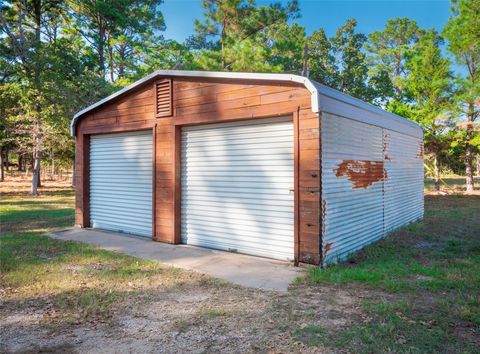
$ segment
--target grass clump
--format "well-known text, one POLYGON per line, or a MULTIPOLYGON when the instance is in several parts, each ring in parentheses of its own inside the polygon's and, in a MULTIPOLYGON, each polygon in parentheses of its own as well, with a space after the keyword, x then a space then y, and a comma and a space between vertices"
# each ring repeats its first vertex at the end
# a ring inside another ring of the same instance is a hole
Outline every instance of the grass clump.
POLYGON ((219 307, 215 307, 207 306, 199 309, 199 315, 201 319, 206 320, 213 319, 219 317, 224 317, 233 315, 232 311, 228 309, 219 307))
POLYGON ((294 330, 293 335, 295 339, 303 343, 308 346, 322 346, 327 339, 327 333, 325 329, 319 326, 316 325, 312 326, 307 326, 303 328, 299 328, 294 330))

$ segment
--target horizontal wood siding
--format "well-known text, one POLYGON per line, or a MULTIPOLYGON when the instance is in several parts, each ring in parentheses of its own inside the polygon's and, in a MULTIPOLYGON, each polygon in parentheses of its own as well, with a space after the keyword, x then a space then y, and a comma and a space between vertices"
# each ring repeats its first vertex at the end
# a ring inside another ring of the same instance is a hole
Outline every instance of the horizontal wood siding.
POLYGON ((173 118, 161 118, 157 119, 157 132, 156 161, 156 167, 157 179, 155 183, 156 187, 156 219, 157 225, 154 239, 158 241, 170 243, 175 243, 174 230, 175 213, 174 198, 174 161, 175 151, 173 118))
POLYGON ((299 249, 299 258, 301 262, 320 264, 320 152, 319 148, 320 130, 318 114, 311 112, 311 96, 307 89, 296 84, 292 84, 247 80, 211 80, 213 79, 173 78, 173 116, 155 118, 154 82, 150 82, 116 101, 108 104, 81 119, 77 129, 76 166, 77 179, 76 208, 76 223, 86 227, 88 208, 88 195, 83 190, 88 184, 84 177, 84 160, 86 135, 93 134, 148 129, 156 129, 156 141, 154 162, 156 179, 155 184, 156 189, 154 210, 156 222, 154 240, 177 244, 180 240, 180 141, 179 134, 180 126, 257 118, 263 118, 299 114, 299 132, 298 157, 299 161, 298 182, 299 187, 297 211, 298 215, 299 249))

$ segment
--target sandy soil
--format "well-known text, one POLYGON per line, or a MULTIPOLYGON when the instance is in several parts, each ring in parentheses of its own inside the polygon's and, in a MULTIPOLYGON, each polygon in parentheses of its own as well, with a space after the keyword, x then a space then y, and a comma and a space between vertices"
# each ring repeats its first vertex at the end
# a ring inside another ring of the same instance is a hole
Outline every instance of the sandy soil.
POLYGON ((110 318, 96 319, 87 321, 64 319, 47 304, 39 308, 39 302, 19 308, 4 300, 0 303, 2 330, 0 335, 1 343, 0 351, 9 353, 58 352, 93 353, 158 352, 173 353, 177 352, 200 353, 289 352, 308 353, 327 352, 326 348, 305 346, 296 336, 296 329, 309 326, 319 326, 333 332, 339 331, 355 321, 369 320, 362 312, 360 305, 362 300, 369 296, 366 292, 333 286, 311 287, 294 287, 287 293, 253 290, 222 283, 214 284, 198 279, 193 285, 183 286, 178 289, 146 294, 134 301, 120 303, 116 306, 110 318))

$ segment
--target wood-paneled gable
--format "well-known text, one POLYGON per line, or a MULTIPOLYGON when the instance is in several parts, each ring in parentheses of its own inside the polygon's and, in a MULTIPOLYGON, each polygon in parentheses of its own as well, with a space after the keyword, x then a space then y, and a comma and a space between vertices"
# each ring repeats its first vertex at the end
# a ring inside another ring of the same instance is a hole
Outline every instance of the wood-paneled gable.
POLYGON ((296 209, 298 223, 296 226, 299 243, 296 247, 296 254, 301 262, 319 264, 320 260, 320 127, 318 114, 311 112, 311 94, 306 88, 294 83, 256 81, 248 80, 204 79, 181 77, 173 77, 172 82, 172 116, 156 117, 154 81, 149 82, 120 98, 104 105, 81 118, 77 126, 76 137, 76 224, 88 227, 88 165, 89 135, 95 134, 150 129, 155 129, 154 165, 155 169, 154 218, 155 222, 153 240, 177 244, 180 240, 180 135, 181 127, 185 125, 200 124, 237 120, 286 116, 298 117, 298 139, 296 155, 298 159, 297 183, 298 187, 296 209))

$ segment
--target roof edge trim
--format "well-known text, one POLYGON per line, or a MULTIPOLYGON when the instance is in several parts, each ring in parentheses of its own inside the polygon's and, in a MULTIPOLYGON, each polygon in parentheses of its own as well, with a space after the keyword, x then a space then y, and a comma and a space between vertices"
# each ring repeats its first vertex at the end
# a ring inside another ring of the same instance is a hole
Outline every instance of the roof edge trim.
POLYGON ((308 78, 296 75, 286 74, 262 73, 249 73, 227 72, 199 71, 164 70, 159 70, 137 81, 107 97, 95 103, 76 113, 73 117, 70 127, 70 132, 71 136, 75 136, 75 130, 77 122, 83 115, 120 96, 133 89, 158 76, 187 77, 238 79, 247 79, 271 81, 295 82, 303 85, 308 89, 311 94, 311 108, 314 113, 319 113, 319 97, 316 85, 308 78))
POLYGON ((320 105, 321 103, 321 95, 349 104, 358 108, 363 109, 370 112, 387 116, 398 123, 406 125, 417 129, 423 133, 423 128, 417 123, 413 121, 407 119, 394 113, 387 111, 367 102, 339 91, 330 87, 324 85, 314 81, 315 88, 316 87, 319 94, 320 105))

